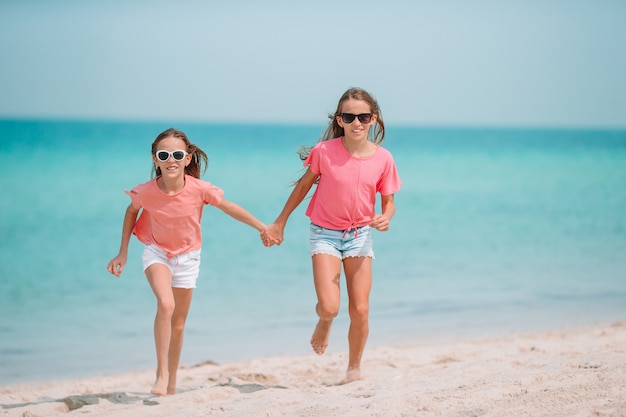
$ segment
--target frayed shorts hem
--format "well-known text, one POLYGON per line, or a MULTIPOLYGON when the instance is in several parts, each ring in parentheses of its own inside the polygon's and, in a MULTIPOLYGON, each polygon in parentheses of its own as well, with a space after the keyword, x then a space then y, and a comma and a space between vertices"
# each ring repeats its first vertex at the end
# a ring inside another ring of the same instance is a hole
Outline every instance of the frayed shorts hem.
POLYGON ((331 253, 324 251, 314 251, 316 252, 311 251, 310 255, 312 256, 319 255, 327 255, 335 257, 341 260, 348 258, 367 257, 369 257, 373 259, 375 258, 373 254, 365 255, 346 255, 342 256, 335 252, 331 253))

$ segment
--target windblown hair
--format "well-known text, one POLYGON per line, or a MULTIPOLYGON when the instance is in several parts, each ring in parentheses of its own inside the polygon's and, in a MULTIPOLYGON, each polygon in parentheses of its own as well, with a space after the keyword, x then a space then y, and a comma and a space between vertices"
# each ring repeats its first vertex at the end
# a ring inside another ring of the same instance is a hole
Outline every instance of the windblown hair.
MULTIPOLYGON (((172 127, 159 134, 151 145, 152 155, 156 155, 158 144, 163 140, 170 137, 179 138, 185 143, 186 149, 185 149, 192 157, 189 165, 185 167, 185 173, 196 178, 200 178, 201 174, 205 172, 208 166, 208 157, 205 152, 195 145, 191 143, 185 133, 172 127)), ((153 164, 151 177, 157 177, 161 175, 161 169, 153 164)))
MULTIPOLYGON (((335 113, 327 115, 331 122, 321 136, 318 142, 324 141, 339 137, 344 136, 345 132, 343 128, 337 123, 337 118, 342 112, 342 107, 345 102, 351 99, 356 100, 360 100, 366 102, 370 107, 372 114, 377 116, 376 123, 370 127, 368 134, 368 140, 379 144, 383 142, 385 134, 385 129, 384 122, 380 108, 376 99, 369 93, 365 90, 360 88, 350 88, 342 95, 338 103, 335 113)), ((312 147, 302 147, 298 150, 298 154, 301 160, 305 161, 312 147)))

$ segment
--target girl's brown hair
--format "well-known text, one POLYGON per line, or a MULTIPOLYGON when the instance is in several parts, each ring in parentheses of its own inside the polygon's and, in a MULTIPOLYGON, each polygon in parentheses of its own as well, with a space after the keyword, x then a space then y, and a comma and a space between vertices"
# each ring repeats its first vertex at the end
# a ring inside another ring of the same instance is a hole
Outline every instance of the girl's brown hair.
MULTIPOLYGON (((180 139, 185 143, 186 149, 185 149, 192 157, 190 163, 185 168, 185 173, 196 178, 200 178, 201 174, 205 172, 208 166, 208 157, 205 152, 195 145, 191 143, 185 133, 176 129, 170 128, 159 134, 153 142, 151 147, 152 155, 156 155, 158 144, 163 140, 169 137, 174 137, 180 139)), ((160 168, 153 164, 152 171, 152 177, 157 177, 161 175, 161 171, 160 168)))

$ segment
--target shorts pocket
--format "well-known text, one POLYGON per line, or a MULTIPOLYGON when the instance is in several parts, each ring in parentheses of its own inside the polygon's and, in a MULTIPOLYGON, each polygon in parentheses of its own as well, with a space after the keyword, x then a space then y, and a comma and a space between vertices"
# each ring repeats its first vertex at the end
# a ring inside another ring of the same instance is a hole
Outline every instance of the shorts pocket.
POLYGON ((195 250, 197 251, 192 251, 187 253, 187 259, 190 260, 194 261, 198 261, 200 260, 201 252, 200 250, 195 250))

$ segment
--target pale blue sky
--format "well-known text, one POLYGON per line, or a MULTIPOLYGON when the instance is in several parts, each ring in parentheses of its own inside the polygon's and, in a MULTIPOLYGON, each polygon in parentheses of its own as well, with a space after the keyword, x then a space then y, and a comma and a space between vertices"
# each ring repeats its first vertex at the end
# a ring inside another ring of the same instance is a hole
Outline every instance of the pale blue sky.
POLYGON ((282 123, 320 123, 333 110, 340 95, 350 86, 364 87, 378 97, 387 123, 422 125, 485 126, 626 127, 626 0, 486 0, 470 1, 402 0, 372 1, 284 0, 250 1, 89 1, 1 0, 0 7, 0 118, 51 118, 277 122, 282 123))

